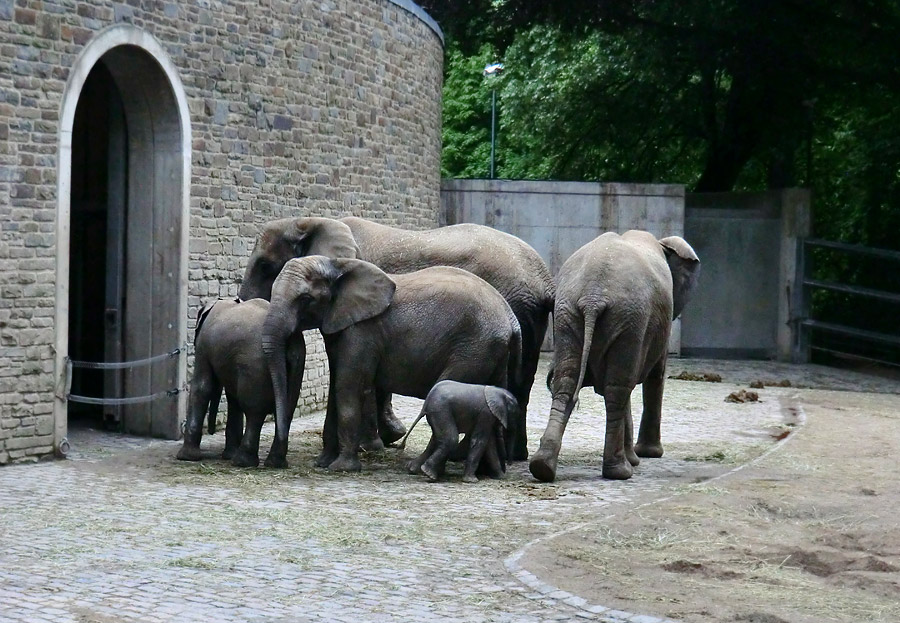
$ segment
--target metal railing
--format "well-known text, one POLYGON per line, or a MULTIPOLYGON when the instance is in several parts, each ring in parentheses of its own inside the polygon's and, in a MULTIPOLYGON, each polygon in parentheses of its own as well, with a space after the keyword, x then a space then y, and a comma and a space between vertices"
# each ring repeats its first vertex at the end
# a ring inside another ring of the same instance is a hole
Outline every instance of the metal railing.
POLYGON ((837 348, 814 343, 811 335, 814 331, 861 340, 868 344, 880 345, 900 349, 900 336, 816 319, 810 317, 812 290, 824 290, 886 303, 900 305, 900 293, 892 292, 833 281, 817 279, 812 276, 811 249, 816 248, 825 248, 860 258, 882 260, 896 264, 900 271, 900 252, 814 238, 807 238, 799 245, 798 272, 801 281, 797 338, 795 349, 795 359, 808 362, 810 351, 816 351, 839 355, 896 366, 900 363, 837 348))
POLYGON ((77 361, 66 357, 66 377, 64 397, 67 401, 86 404, 115 406, 120 405, 129 405, 149 402, 163 398, 177 396, 181 390, 177 387, 143 396, 111 398, 104 398, 85 396, 70 393, 74 368, 87 369, 118 370, 129 369, 151 365, 158 362, 169 360, 178 356, 186 346, 182 346, 167 353, 139 360, 122 362, 93 362, 77 361))

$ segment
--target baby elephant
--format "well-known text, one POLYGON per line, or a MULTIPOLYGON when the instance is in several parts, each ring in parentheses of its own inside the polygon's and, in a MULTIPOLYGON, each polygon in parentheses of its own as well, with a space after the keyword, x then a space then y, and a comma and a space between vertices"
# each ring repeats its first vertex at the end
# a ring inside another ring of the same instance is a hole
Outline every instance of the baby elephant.
MULTIPOLYGON (((427 395, 421 412, 411 427, 409 432, 424 415, 432 429, 432 436, 425 451, 407 465, 409 472, 414 474, 420 471, 434 482, 443 473, 446 462, 458 447, 460 434, 465 434, 469 445, 466 457, 463 482, 477 482, 476 472, 484 471, 490 478, 499 478, 505 471, 506 455, 504 441, 504 432, 509 421, 514 421, 518 414, 518 403, 511 393, 498 387, 463 383, 449 380, 443 380, 434 385, 427 395)), ((409 431, 401 446, 405 445, 409 431)))

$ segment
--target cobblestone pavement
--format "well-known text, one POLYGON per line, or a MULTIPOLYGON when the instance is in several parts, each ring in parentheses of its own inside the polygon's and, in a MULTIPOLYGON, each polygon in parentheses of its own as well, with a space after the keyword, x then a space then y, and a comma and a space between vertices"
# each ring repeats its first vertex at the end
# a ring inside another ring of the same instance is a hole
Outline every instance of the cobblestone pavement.
MULTIPOLYGON (((445 481, 433 484, 404 472, 402 463, 424 447, 429 432, 422 422, 403 456, 393 449, 365 456, 362 474, 334 474, 310 468, 320 444, 321 413, 294 420, 288 470, 238 469, 214 458, 224 444, 222 433, 203 439, 210 459, 194 464, 174 461, 179 444, 71 428, 71 459, 0 468, 0 621, 107 623, 115 621, 312 621, 383 622, 408 621, 515 622, 609 620, 649 623, 658 619, 608 611, 510 573, 503 563, 528 542, 604 516, 623 505, 642 503, 731 468, 763 452, 790 423, 790 405, 802 397, 802 389, 764 388, 759 403, 729 404, 723 399, 741 383, 788 373, 826 385, 831 381, 861 384, 844 373, 792 367, 785 371, 770 364, 674 360, 669 373, 728 371, 722 384, 669 380, 664 408, 663 437, 667 452, 661 460, 645 460, 629 482, 605 481, 599 478, 603 430, 599 399, 585 390, 565 437, 558 482, 550 484, 535 483, 524 464, 515 464, 504 480, 461 484, 459 467, 451 467, 445 481)), ((538 384, 533 393, 529 438, 534 450, 549 412, 549 394, 538 384)), ((396 397, 395 410, 407 424, 417 415, 421 401, 396 397)), ((895 383, 866 380, 874 391, 897 391, 895 383)), ((635 413, 640 413, 640 388, 634 398, 635 413)), ((264 443, 271 439, 271 425, 267 425, 264 443)))

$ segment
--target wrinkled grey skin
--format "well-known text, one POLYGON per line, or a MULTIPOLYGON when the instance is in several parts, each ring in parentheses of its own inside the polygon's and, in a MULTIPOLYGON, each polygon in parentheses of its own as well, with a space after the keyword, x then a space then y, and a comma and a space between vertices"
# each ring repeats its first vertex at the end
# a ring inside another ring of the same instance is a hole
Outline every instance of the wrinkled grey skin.
POLYGON ((443 472, 447 461, 458 447, 460 434, 466 434, 469 443, 465 461, 463 482, 476 482, 479 469, 492 478, 500 478, 505 471, 505 457, 506 451, 503 435, 509 421, 518 415, 518 403, 510 392, 499 387, 470 384, 447 380, 438 383, 429 391, 419 415, 410 428, 410 432, 424 415, 432 430, 432 436, 424 452, 408 464, 410 474, 423 473, 432 481, 436 481, 443 472))
POLYGON ((640 457, 660 457, 664 453, 659 435, 668 343, 672 321, 681 313, 693 290, 699 275, 700 263, 692 248, 680 237, 669 237, 658 241, 648 232, 631 230, 622 235, 605 233, 581 248, 566 261, 560 271, 554 317, 555 351, 551 391, 553 399, 549 420, 538 450, 530 464, 531 473, 540 480, 549 482, 555 479, 561 439, 581 387, 588 385, 605 398, 607 420, 602 473, 604 478, 629 479, 640 457), (644 409, 637 444, 633 444, 633 430, 630 397, 636 384, 642 384, 644 409))
POLYGON ((330 259, 319 255, 288 260, 272 287, 272 300, 263 330, 263 348, 267 355, 276 398, 276 437, 272 452, 281 457, 286 453, 290 411, 287 398, 284 344, 299 331, 316 328, 323 334, 330 371, 328 403, 323 433, 323 449, 316 464, 337 471, 357 471, 361 468, 358 453, 363 413, 374 409, 376 393, 395 393, 423 398, 437 381, 447 379, 505 387, 509 373, 520 368, 521 336, 517 322, 505 300, 490 285, 470 273, 450 267, 436 267, 404 275, 388 275, 373 264, 355 259, 330 259))
MULTIPOLYGON (((201 460, 200 445, 204 415, 209 407, 211 429, 215 416, 215 408, 224 387, 228 403, 228 415, 226 427, 226 448, 222 458, 231 458, 234 465, 245 467, 258 466, 260 433, 265 417, 276 410, 268 363, 261 345, 261 334, 270 304, 265 300, 254 299, 247 301, 220 300, 201 310, 195 335, 194 369, 190 390, 189 408, 183 445, 177 455, 179 460, 201 460), (243 414, 247 417, 246 433, 242 435, 243 414)), ((284 355, 289 381, 287 401, 292 412, 299 398, 306 350, 302 333, 297 333, 286 344, 284 355)))
MULTIPOLYGON (((463 224, 423 231, 400 230, 355 217, 349 217, 339 220, 316 218, 288 219, 266 223, 247 266, 240 293, 242 297, 269 298, 272 284, 281 267, 291 258, 315 254, 333 257, 355 257, 371 262, 389 274, 403 274, 434 266, 447 265, 469 271, 491 284, 507 301, 520 324, 523 342, 521 380, 510 387, 520 404, 520 416, 511 423, 508 437, 509 455, 512 460, 525 460, 528 453, 525 426, 525 416, 543 339, 555 295, 554 283, 544 262, 530 246, 514 236, 481 225, 463 224)), ((379 395, 379 427, 384 443, 396 442, 405 432, 399 422, 391 415, 389 397, 379 395)))

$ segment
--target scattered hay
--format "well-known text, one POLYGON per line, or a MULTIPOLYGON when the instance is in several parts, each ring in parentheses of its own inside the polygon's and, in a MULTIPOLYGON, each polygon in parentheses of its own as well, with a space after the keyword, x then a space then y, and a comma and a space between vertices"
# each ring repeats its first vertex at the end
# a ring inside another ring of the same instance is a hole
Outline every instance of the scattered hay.
POLYGON ((757 392, 753 391, 748 391, 742 389, 736 392, 733 392, 725 398, 725 402, 735 403, 759 402, 759 396, 757 392))
POLYGON ((710 382, 717 383, 722 382, 722 378, 719 374, 713 373, 692 373, 684 371, 677 375, 672 375, 667 378, 671 379, 693 381, 710 382))

